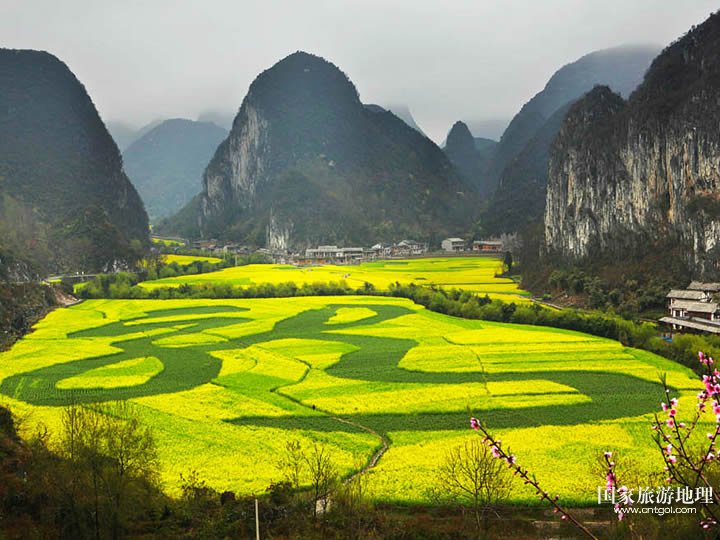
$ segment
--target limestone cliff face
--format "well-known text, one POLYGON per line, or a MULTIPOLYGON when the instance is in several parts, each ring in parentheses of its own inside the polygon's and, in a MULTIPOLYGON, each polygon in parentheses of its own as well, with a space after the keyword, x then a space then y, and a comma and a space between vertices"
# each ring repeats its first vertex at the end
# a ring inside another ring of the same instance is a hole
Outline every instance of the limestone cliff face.
POLYGON ((443 153, 434 143, 388 111, 364 107, 353 84, 336 66, 317 56, 298 52, 282 60, 258 76, 250 87, 228 137, 218 148, 203 177, 203 187, 198 206, 200 231, 203 236, 231 239, 278 249, 315 243, 371 243, 407 237, 429 239, 453 232, 460 233, 473 207, 473 192, 462 180, 443 153))
POLYGON ((221 145, 216 154, 215 162, 222 161, 223 166, 214 167, 207 170, 203 180, 206 196, 202 198, 202 215, 207 216, 223 213, 228 206, 237 205, 246 209, 252 207, 256 186, 266 181, 270 166, 268 159, 270 148, 268 137, 268 123, 261 113, 252 103, 250 94, 244 103, 236 121, 239 129, 233 130, 228 139, 221 145))
POLYGON ((606 87, 597 87, 571 108, 551 151, 545 218, 546 250, 575 260, 608 256, 631 257, 662 246, 675 245, 698 275, 717 274, 720 251, 720 16, 716 14, 666 49, 653 63, 643 83, 627 102, 606 87))

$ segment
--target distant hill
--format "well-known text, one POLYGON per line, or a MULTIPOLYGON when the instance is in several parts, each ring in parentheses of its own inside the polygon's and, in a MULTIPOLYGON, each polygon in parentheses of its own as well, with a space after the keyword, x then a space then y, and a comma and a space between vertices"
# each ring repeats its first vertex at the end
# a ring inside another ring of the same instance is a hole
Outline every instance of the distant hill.
POLYGON ((228 131, 231 129, 236 113, 228 111, 206 111, 198 115, 197 122, 211 122, 228 131))
POLYGON ((498 142, 484 138, 474 138, 465 122, 457 121, 452 127, 447 137, 444 152, 469 184, 473 186, 479 195, 484 198, 492 194, 488 180, 488 170, 498 142))
POLYGON ((640 83, 653 58, 658 54, 660 48, 655 46, 636 45, 619 47, 593 52, 558 70, 550 79, 543 90, 534 96, 511 121, 498 144, 489 173, 489 182, 496 185, 495 193, 482 220, 483 226, 490 232, 496 233, 516 231, 528 222, 541 220, 544 208, 544 200, 550 145, 557 134, 563 118, 557 111, 567 111, 568 105, 599 84, 604 84, 627 97, 640 83))
POLYGON ((136 139, 137 129, 131 125, 118 121, 107 121, 106 126, 116 144, 121 152, 136 139))
POLYGON ((65 64, 50 54, 38 51, 0 49, 0 255, 0 267, 11 261, 12 268, 0 268, 0 274, 27 278, 30 271, 39 273, 75 270, 103 270, 125 265, 142 255, 149 242, 147 216, 137 192, 123 172, 120 154, 85 89, 65 64))
POLYGON ((482 152, 493 152, 498 142, 495 140, 483 137, 473 137, 476 149, 482 152))
POLYGON ((539 221, 542 217, 545 207, 548 162, 551 147, 570 107, 570 103, 558 110, 548 119, 521 151, 505 168, 500 185, 493 195, 486 210, 482 215, 482 225, 485 231, 496 234, 521 230, 528 225, 539 221))
POLYGON ((385 107, 375 104, 365 104, 364 106, 368 111, 376 113, 381 112, 390 112, 399 118, 409 126, 425 136, 425 134, 415 121, 408 107, 404 105, 395 105, 391 107, 385 107))
POLYGON ((159 124, 129 146, 123 153, 125 171, 141 195, 151 221, 174 214, 184 206, 202 190, 202 174, 218 146, 228 134, 226 130, 211 122, 199 122, 183 119, 170 119, 159 124))
POLYGON ((422 134, 425 135, 425 134, 415 120, 408 106, 401 104, 394 104, 390 105, 386 105, 384 108, 388 110, 394 114, 399 118, 405 122, 406 124, 422 134))
POLYGON ((161 119, 156 119, 138 128, 120 121, 109 121, 106 125, 108 130, 115 141, 120 151, 123 152, 134 142, 140 138, 146 133, 164 121, 161 119))
POLYGON ((473 134, 478 137, 486 138, 491 140, 498 141, 509 124, 511 118, 501 118, 473 119, 471 118, 464 121, 473 134))
POLYGON ((365 244, 404 238, 431 240, 463 231, 474 208, 472 189, 463 182, 443 153, 434 143, 391 113, 370 110, 359 101, 358 92, 344 73, 331 63, 314 55, 298 52, 282 60, 258 76, 252 84, 227 139, 220 145, 204 174, 202 195, 176 216, 160 226, 167 230, 187 230, 189 220, 199 220, 203 236, 225 238, 277 248, 318 243, 365 244))

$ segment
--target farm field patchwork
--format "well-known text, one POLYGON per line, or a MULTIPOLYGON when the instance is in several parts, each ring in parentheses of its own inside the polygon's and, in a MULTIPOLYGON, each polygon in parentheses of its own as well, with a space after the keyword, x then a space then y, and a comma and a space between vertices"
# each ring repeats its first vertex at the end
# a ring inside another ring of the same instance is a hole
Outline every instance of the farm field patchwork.
POLYGON ((265 283, 277 284, 291 281, 299 285, 319 282, 344 281, 350 286, 357 288, 369 283, 384 291, 393 283, 441 286, 447 288, 459 288, 480 293, 487 293, 490 297, 519 302, 526 301, 527 293, 519 289, 517 284, 510 279, 494 277, 502 267, 500 259, 488 257, 457 257, 398 260, 386 260, 347 266, 331 265, 301 267, 275 264, 256 264, 234 267, 211 273, 169 278, 144 282, 141 286, 148 289, 189 284, 225 283, 237 286, 250 286, 265 283))
MULTIPOLYGON (((652 445, 649 421, 664 396, 657 374, 666 371, 669 383, 681 399, 697 394, 700 384, 690 370, 646 352, 627 348, 613 341, 559 329, 465 320, 433 313, 403 298, 342 296, 238 300, 93 300, 52 312, 9 351, 0 354, 0 400, 26 419, 26 429, 42 422, 57 434, 63 404, 128 399, 157 435, 166 490, 177 494, 180 474, 195 470, 216 489, 258 494, 283 476, 276 463, 288 440, 297 439, 306 446, 315 441, 328 445, 341 473, 348 475, 364 466, 381 445, 380 434, 390 440, 390 448, 368 474, 368 491, 378 500, 423 502, 434 485, 435 471, 449 448, 476 434, 469 429, 468 407, 503 440, 548 488, 572 503, 592 503, 602 482, 596 458, 609 448, 647 471, 661 468, 660 457, 652 445)), ((516 484, 512 500, 533 503, 533 493, 516 484)))

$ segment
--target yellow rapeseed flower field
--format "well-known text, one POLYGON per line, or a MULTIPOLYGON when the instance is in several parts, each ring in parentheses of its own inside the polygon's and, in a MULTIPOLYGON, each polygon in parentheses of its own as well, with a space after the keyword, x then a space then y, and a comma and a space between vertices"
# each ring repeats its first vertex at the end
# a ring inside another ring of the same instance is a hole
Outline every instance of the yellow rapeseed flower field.
MULTIPOLYGON (((284 474, 277 464, 287 441, 296 439, 306 446, 316 440, 327 445, 342 475, 348 475, 365 465, 386 436, 391 448, 368 473, 368 489, 376 500, 424 502, 436 484, 436 470, 448 449, 468 437, 476 437, 467 424, 471 413, 484 421, 547 486, 572 504, 592 503, 601 484, 596 458, 611 447, 643 472, 662 467, 650 438, 649 420, 664 395, 656 376, 663 371, 680 399, 696 394, 700 384, 689 370, 646 352, 623 347, 620 343, 565 330, 466 320, 433 313, 405 299, 363 296, 255 299, 93 300, 52 312, 10 350, 0 354, 0 401, 27 419, 22 425, 29 431, 42 422, 57 435, 63 405, 124 399, 134 403, 158 440, 166 490, 178 493, 180 474, 195 470, 216 489, 258 494, 284 474)), ((516 484, 511 499, 521 503, 533 502, 533 493, 516 484)), ((399 275, 389 271, 388 283, 399 275)))
POLYGON ((149 290, 186 284, 194 285, 223 283, 235 286, 249 286, 267 283, 274 284, 293 282, 297 285, 345 281, 350 287, 357 288, 369 283, 381 290, 385 290, 393 283, 441 286, 445 288, 458 288, 488 295, 492 298, 518 302, 526 302, 528 293, 521 290, 515 282, 508 278, 496 278, 496 274, 502 272, 502 264, 499 259, 490 257, 455 257, 399 260, 368 262, 357 265, 328 265, 299 267, 291 265, 267 264, 256 264, 227 268, 218 272, 181 276, 144 282, 140 285, 149 290))

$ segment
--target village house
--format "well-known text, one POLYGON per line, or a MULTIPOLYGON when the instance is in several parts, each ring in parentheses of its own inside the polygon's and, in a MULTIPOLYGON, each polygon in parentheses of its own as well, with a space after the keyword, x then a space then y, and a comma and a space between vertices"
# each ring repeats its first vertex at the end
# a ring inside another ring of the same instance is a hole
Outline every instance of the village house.
POLYGON ((365 256, 365 249, 361 247, 351 247, 343 248, 333 245, 321 245, 316 248, 309 248, 305 250, 305 259, 321 264, 326 263, 346 263, 359 262, 363 260, 365 256))
POLYGON ((196 249, 207 250, 214 250, 217 246, 218 241, 214 239, 208 240, 200 240, 192 242, 192 248, 196 249))
POLYGON ((416 255, 420 255, 428 251, 428 244, 418 242, 411 240, 403 240, 392 246, 390 252, 393 257, 402 257, 416 255))
POLYGON ((441 242, 441 246, 443 251, 450 252, 461 252, 465 250, 465 241, 460 238, 447 238, 441 242))
POLYGON ((501 253, 503 250, 503 242, 498 240, 477 240, 472 243, 472 252, 491 253, 501 253))
POLYGON ((716 299, 720 289, 720 283, 705 283, 694 281, 684 290, 671 290, 667 295, 668 316, 660 318, 660 322, 669 326, 672 330, 688 332, 720 334, 720 305, 716 299))
POLYGON ((392 253, 392 246, 386 244, 378 243, 369 248, 368 252, 371 259, 374 259, 390 257, 392 253))

